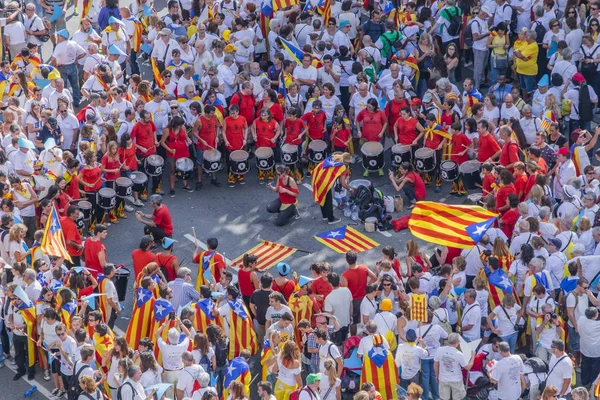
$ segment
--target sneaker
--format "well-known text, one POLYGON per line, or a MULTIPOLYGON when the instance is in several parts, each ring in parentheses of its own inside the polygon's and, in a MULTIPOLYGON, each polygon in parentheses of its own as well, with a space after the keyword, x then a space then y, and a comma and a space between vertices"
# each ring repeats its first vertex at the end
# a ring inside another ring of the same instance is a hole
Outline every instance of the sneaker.
POLYGON ((322 217, 323 222, 324 221, 327 221, 329 219, 326 217, 322 217))
POLYGON ((52 390, 51 394, 52 396, 56 396, 57 394, 60 390, 58 388, 54 388, 56 389, 52 390))
POLYGON ((439 193, 441 192, 441 188, 440 186, 436 186, 435 191, 435 193, 439 193))
POLYGON ((137 207, 143 207, 144 205, 142 201, 138 199, 133 202, 133 204, 137 207))
POLYGON ((296 211, 296 213, 294 217, 296 220, 300 218, 300 215, 298 211, 296 211))
POLYGON ((474 63, 470 61, 466 63, 465 62, 464 67, 471 67, 473 64, 474 63))
POLYGON ((228 186, 231 188, 235 187, 235 183, 228 183, 228 186))
POLYGON ((74 14, 74 16, 78 16, 79 14, 78 7, 75 7, 74 10, 73 16, 74 14))
POLYGON ((175 196, 175 190, 170 190, 170 193, 169 194, 171 198, 174 198, 175 196))
POLYGON ((49 370, 45 370, 44 373, 43 378, 45 381, 49 381, 51 379, 50 372, 49 370))
POLYGON ((130 212, 131 212, 135 209, 133 207, 129 205, 125 205, 125 208, 124 206, 125 211, 130 212))
POLYGON ((600 108, 596 108, 594 111, 595 114, 600 114, 600 108))
POLYGON ((27 380, 31 380, 30 381, 35 379, 35 375, 34 373, 32 374, 28 374, 27 376, 27 380))
POLYGON ((299 180, 296 180, 297 185, 299 185, 303 184, 303 180, 301 179, 297 179, 299 180))
POLYGON ((192 190, 189 186, 185 186, 184 185, 183 190, 190 193, 194 191, 195 190, 192 190))
POLYGON ((67 391, 62 391, 58 390, 60 391, 55 395, 57 398, 61 398, 61 397, 65 396, 66 392, 67 391))
POLYGON ((221 187, 221 183, 219 183, 216 179, 212 179, 210 183, 212 185, 216 187, 221 187))
POLYGON ((196 191, 200 191, 202 188, 202 182, 196 182, 195 189, 196 191))
POLYGON ((241 185, 245 185, 246 182, 244 178, 243 178, 237 182, 241 183, 239 184, 241 185))
POLYGON ((17 373, 12 379, 14 380, 12 381, 17 381, 26 374, 22 373, 17 373))
POLYGON ((13 360, 15 359, 10 359, 9 362, 9 366, 12 368, 16 368, 16 366, 17 366, 15 361, 13 360))
POLYGON ((341 219, 340 218, 336 218, 332 221, 329 221, 328 224, 331 225, 341 222, 341 219))
POLYGON ((367 170, 366 169, 363 173, 363 177, 368 177, 369 175, 369 171, 367 170))
POLYGON ((266 184, 265 183, 265 180, 260 180, 260 178, 258 183, 262 185, 266 184))
POLYGON ((384 173, 383 169, 379 169, 378 171, 378 175, 381 176, 385 175, 384 174, 384 173))

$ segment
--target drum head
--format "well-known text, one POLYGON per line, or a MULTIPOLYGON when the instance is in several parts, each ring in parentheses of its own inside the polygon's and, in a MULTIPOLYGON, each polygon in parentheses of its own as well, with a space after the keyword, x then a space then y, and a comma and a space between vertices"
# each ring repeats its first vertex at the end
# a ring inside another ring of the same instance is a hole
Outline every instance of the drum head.
POLYGON ((116 196, 116 191, 111 188, 100 188, 98 192, 100 196, 100 197, 104 197, 109 198, 116 196))
POLYGON ((255 154, 257 158, 263 158, 261 159, 268 158, 269 158, 273 156, 273 151, 271 148, 267 147, 261 147, 257 149, 256 148, 255 154))
POLYGON ((243 150, 236 150, 230 153, 230 159, 233 161, 238 161, 236 162, 242 161, 246 161, 249 157, 249 153, 243 150))
POLYGON ((152 165, 153 166, 161 166, 164 164, 164 160, 161 156, 157 154, 153 154, 153 155, 148 156, 146 160, 147 160, 148 164, 152 165))
POLYGON ((203 156, 204 159, 209 161, 212 162, 216 162, 220 160, 221 158, 221 153, 217 150, 206 150, 208 151, 204 151, 203 156))
POLYGON ((131 186, 133 183, 131 179, 126 177, 119 177, 121 178, 117 178, 116 182, 118 186, 131 186))
POLYGON ((325 151, 327 148, 327 143, 321 140, 314 140, 309 143, 309 149, 319 152, 325 151))
POLYGON ((434 150, 427 148, 420 148, 415 151, 415 157, 418 158, 426 158, 431 157, 434 152, 434 150))
POLYGON ((283 153, 293 153, 297 152, 297 146, 290 144, 284 144, 281 148, 283 153))
POLYGON ((402 154, 410 151, 410 146, 406 145, 397 144, 393 146, 392 145, 391 151, 392 153, 397 154, 402 154))
POLYGON ((90 209, 92 208, 92 204, 90 202, 86 201, 80 201, 76 204, 78 204, 78 208, 81 210, 82 209, 90 209))
POLYGON ((474 160, 470 160, 465 162, 459 166, 459 171, 464 174, 467 174, 480 171, 481 163, 478 161, 474 160))
POLYGON ((371 182, 369 180, 363 179, 358 179, 351 181, 349 184, 350 187, 354 189, 358 188, 360 186, 370 187, 371 186, 371 182))
POLYGON ((456 162, 449 160, 445 160, 447 161, 442 161, 440 165, 440 168, 444 170, 451 170, 455 168, 456 168, 457 164, 456 162))
POLYGON ((377 156, 383 152, 383 147, 381 143, 377 142, 367 142, 362 145, 361 150, 364 156, 377 156))
POLYGON ((191 159, 187 158, 181 158, 176 160, 176 169, 183 172, 187 172, 192 170, 193 168, 193 163, 191 159))
POLYGON ((142 184, 146 183, 148 179, 145 173, 144 173, 140 171, 135 171, 131 173, 131 180, 136 184, 142 184))

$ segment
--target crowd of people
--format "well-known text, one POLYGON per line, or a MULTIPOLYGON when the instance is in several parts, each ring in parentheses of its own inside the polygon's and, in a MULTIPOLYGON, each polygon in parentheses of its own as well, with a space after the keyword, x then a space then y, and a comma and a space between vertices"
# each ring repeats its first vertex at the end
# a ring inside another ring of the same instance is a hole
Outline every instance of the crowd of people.
POLYGON ((52 396, 73 399, 265 399, 272 400, 393 399, 590 399, 600 375, 599 297, 600 253, 600 170, 596 148, 600 128, 591 129, 600 90, 600 2, 512 0, 418 2, 329 1, 305 4, 294 1, 169 0, 159 17, 151 0, 132 1, 53 1, 7 3, 0 21, 3 36, 0 69, 1 141, 0 158, 0 252, 2 272, 0 367, 6 359, 18 370, 13 379, 34 379, 38 368, 54 386, 52 396), (281 226, 298 217, 299 184, 309 177, 324 220, 337 225, 334 202, 341 207, 358 193, 349 181, 351 164, 362 162, 363 175, 384 175, 384 165, 392 165, 388 179, 410 209, 426 197, 428 186, 441 193, 445 181, 457 197, 471 192, 466 201, 498 214, 497 221, 471 250, 440 246, 426 255, 415 240, 407 240, 404 259, 387 245, 375 265, 363 265, 354 251, 346 252, 347 269, 338 275, 327 262, 314 262, 308 275, 293 277, 296 268, 281 262, 273 273, 256 271, 257 257, 247 253, 235 277, 212 237, 193 255, 198 271, 180 265, 174 247, 172 214, 163 201, 163 174, 174 198, 179 180, 185 192, 203 191, 203 179, 220 188, 220 169, 225 169, 229 188, 245 184, 251 158, 255 158, 258 184, 267 184, 279 196, 266 207, 281 226), (115 327, 124 300, 114 283, 123 268, 110 263, 104 242, 111 226, 146 204, 153 213, 134 212, 145 233, 132 255, 133 311, 125 333, 115 327), (44 253, 44 233, 56 230, 60 221, 68 257, 44 253), (78 30, 67 31, 66 18, 70 12, 80 20, 78 30))

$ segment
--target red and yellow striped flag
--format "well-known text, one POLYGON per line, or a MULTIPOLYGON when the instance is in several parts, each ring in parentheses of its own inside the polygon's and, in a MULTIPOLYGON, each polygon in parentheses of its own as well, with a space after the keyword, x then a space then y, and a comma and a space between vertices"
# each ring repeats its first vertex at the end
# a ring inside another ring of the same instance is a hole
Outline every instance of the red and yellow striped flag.
POLYGON ((419 294, 411 293, 410 296, 411 315, 410 319, 413 320, 423 322, 427 322, 427 294, 419 294))
POLYGON ((272 3, 273 12, 277 12, 278 10, 294 6, 295 5, 299 4, 299 0, 273 0, 272 3))
POLYGON ((297 249, 289 247, 276 243, 262 240, 261 243, 238 257, 232 261, 231 266, 235 268, 241 268, 243 264, 243 260, 244 254, 252 254, 258 256, 258 261, 255 268, 259 271, 263 272, 270 268, 274 265, 296 252, 297 249))
MULTIPOLYGON (((290 297, 288 305, 294 317, 295 325, 300 321, 304 319, 310 321, 312 320, 313 312, 313 302, 309 296, 305 294, 299 296, 298 293, 295 293, 290 297)), ((300 347, 302 343, 302 335, 298 328, 295 328, 294 336, 296 342, 300 347)))
POLYGON ((346 165, 342 162, 334 162, 330 156, 316 166, 312 173, 313 200, 322 206, 325 204, 325 198, 337 180, 347 169, 346 165))
POLYGON ((83 0, 83 4, 81 16, 81 20, 84 20, 88 16, 91 9, 92 4, 92 0, 83 0))
POLYGON ((151 337, 154 332, 154 307, 155 299, 153 294, 150 290, 140 287, 137 291, 132 316, 125 336, 128 344, 133 349, 137 349, 139 341, 143 338, 147 337, 151 337))
POLYGON ((137 17, 133 16, 127 19, 131 21, 132 21, 134 25, 133 45, 133 49, 135 52, 139 52, 141 47, 142 41, 142 35, 143 29, 141 21, 137 18, 137 17))
MULTIPOLYGON (((103 321, 108 321, 108 309, 110 306, 108 303, 108 295, 104 296, 100 296, 99 301, 98 308, 101 312, 103 316, 103 321)), ((104 274, 100 273, 98 275, 98 293, 102 294, 106 294, 106 285, 110 279, 108 279, 104 274)))
POLYGON ((262 374, 261 378, 262 381, 266 381, 269 371, 268 373, 268 368, 266 364, 267 360, 268 360, 272 357, 273 353, 271 349, 270 341, 267 339, 265 339, 263 348, 261 352, 261 358, 262 374))
POLYGON ((58 213, 56 210, 55 206, 53 206, 45 228, 44 235, 41 244, 42 251, 49 256, 57 256, 65 259, 71 262, 71 258, 66 249, 65 241, 58 213))
POLYGON ((194 329, 199 332, 206 332, 207 327, 213 324, 216 324, 222 327, 222 321, 221 317, 215 318, 212 313, 214 305, 212 299, 208 298, 209 299, 201 299, 196 303, 191 306, 195 310, 194 325, 194 329))
POLYGON ((324 0, 323 7, 321 7, 321 11, 323 19, 323 26, 326 28, 328 25, 329 20, 331 17, 331 0, 324 0))
POLYGON ((155 61, 153 57, 150 57, 151 61, 151 65, 154 79, 157 87, 165 91, 165 87, 164 82, 159 70, 158 69, 155 61))
POLYGON ((328 247, 341 254, 343 254, 350 250, 353 250, 357 252, 362 252, 373 248, 379 246, 379 243, 349 226, 343 226, 343 227, 335 229, 315 235, 314 238, 328 247))
POLYGON ((364 355, 361 378, 360 382, 361 386, 367 382, 372 382, 377 390, 381 395, 382 400, 391 400, 397 398, 397 385, 399 384, 398 371, 397 367, 395 363, 393 354, 383 346, 383 336, 379 334, 373 337, 373 348, 364 355))
POLYGON ((416 205, 412 212, 408 225, 410 230, 413 235, 425 241, 451 247, 467 249, 474 247, 476 243, 467 231, 467 228, 484 223, 497 216, 497 215, 478 206, 464 205, 451 205, 428 201, 419 201, 416 205))
POLYGON ((237 299, 229 302, 230 310, 230 316, 229 325, 230 331, 229 354, 229 360, 233 359, 234 357, 238 357, 243 349, 249 350, 252 355, 256 354, 258 351, 258 344, 256 334, 254 330, 253 322, 246 307, 241 299, 237 299))

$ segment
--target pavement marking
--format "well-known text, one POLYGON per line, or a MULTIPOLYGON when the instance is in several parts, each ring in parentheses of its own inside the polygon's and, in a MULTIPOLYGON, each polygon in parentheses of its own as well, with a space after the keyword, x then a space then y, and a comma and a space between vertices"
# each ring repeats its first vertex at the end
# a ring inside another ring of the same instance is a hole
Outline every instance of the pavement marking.
POLYGON ((384 236, 390 238, 388 237, 392 237, 392 234, 390 232, 386 231, 382 231, 378 230, 378 232, 384 236))
MULTIPOLYGON (((50 391, 45 388, 41 382, 35 379, 33 380, 27 380, 26 378, 27 374, 20 378, 32 386, 34 385, 37 387, 37 391, 44 396, 49 399, 55 398, 51 393, 50 391)), ((17 373, 17 369, 12 367, 13 366, 9 365, 7 360, 5 360, 5 367, 6 367, 16 373, 17 373)))
POLYGON ((302 185, 312 192, 313 190, 312 186, 310 184, 306 183, 302 183, 302 185))

